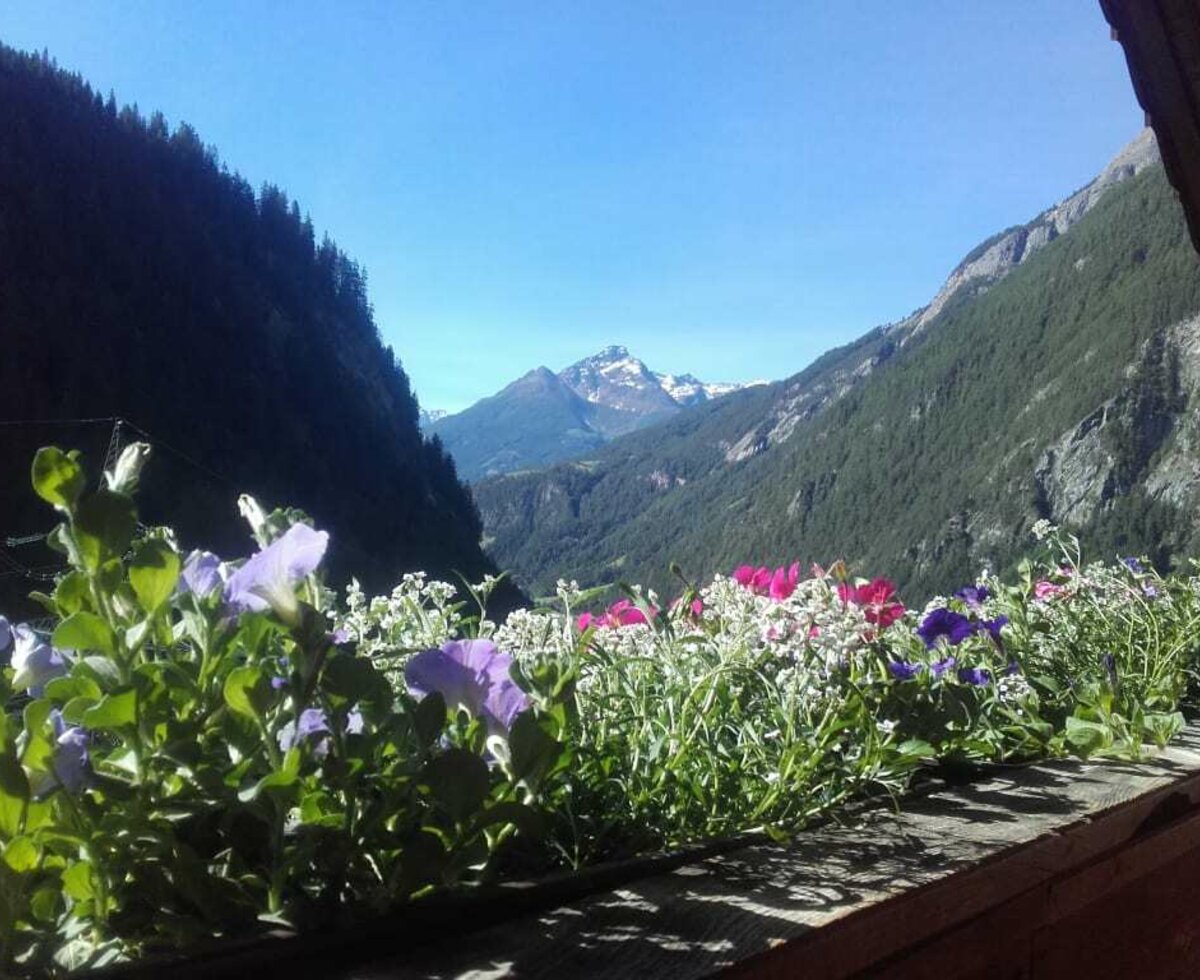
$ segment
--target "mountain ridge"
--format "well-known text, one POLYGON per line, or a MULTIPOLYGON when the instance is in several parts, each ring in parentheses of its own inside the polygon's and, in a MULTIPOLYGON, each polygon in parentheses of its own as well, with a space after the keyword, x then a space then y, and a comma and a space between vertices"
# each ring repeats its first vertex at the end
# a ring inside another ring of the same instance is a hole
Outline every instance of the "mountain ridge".
POLYGON ((681 410, 724 396, 745 386, 726 383, 703 383, 690 374, 672 375, 653 372, 623 345, 611 345, 556 372, 541 365, 462 412, 428 422, 425 430, 438 437, 453 457, 463 478, 470 480, 543 466, 588 453, 615 437, 661 422, 681 410))
POLYGON ((1187 358, 1200 353, 1193 333, 1182 326, 1200 309, 1200 271, 1148 133, 1143 132, 1087 185, 1027 222, 985 240, 956 266, 939 292, 940 308, 922 321, 932 304, 829 352, 794 377, 679 415, 662 426, 618 439, 577 464, 563 464, 539 473, 484 481, 472 488, 485 523, 485 547, 534 590, 545 590, 559 575, 573 575, 586 585, 627 577, 667 588, 666 566, 678 558, 692 574, 705 574, 743 561, 828 560, 841 554, 924 592, 954 588, 984 564, 1004 566, 1024 547, 1026 529, 1039 517, 1085 520, 1080 529, 1089 543, 1149 550, 1163 563, 1183 553, 1196 528, 1180 504, 1196 497, 1200 433, 1185 407, 1200 397, 1188 384, 1200 373, 1187 358), (1066 512, 1063 503, 1080 492, 1083 472, 1102 474, 1089 509, 1066 512))

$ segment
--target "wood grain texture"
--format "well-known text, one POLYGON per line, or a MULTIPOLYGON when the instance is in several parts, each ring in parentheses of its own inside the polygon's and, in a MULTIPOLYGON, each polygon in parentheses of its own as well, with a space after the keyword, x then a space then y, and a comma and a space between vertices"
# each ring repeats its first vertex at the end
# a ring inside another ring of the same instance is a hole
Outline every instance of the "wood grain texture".
POLYGON ((717 856, 534 916, 445 942, 412 946, 364 966, 337 971, 348 980, 519 977, 707 976, 722 970, 734 976, 834 978, 861 975, 996 977, 1026 976, 1040 940, 1032 930, 1041 920, 1074 923, 1096 899, 1118 902, 1135 881, 1165 867, 1185 867, 1200 846, 1200 732, 1191 728, 1178 743, 1144 764, 1059 762, 1002 771, 984 782, 940 790, 907 802, 901 814, 881 810, 863 814, 850 825, 822 827, 785 846, 759 845, 717 856), (1141 840, 1157 842, 1151 851, 1134 845, 1141 840))

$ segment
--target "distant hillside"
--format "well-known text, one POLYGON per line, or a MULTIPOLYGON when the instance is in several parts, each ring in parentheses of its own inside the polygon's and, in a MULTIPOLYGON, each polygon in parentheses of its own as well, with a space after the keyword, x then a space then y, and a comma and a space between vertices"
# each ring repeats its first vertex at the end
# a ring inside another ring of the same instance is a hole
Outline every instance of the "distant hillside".
MULTIPOLYGON (((184 124, 171 130, 159 113, 147 119, 42 59, 0 47, 0 337, 0 420, 51 420, 125 416, 161 441, 144 486, 144 518, 177 524, 186 545, 202 543, 232 557, 247 553, 252 544, 236 513, 236 492, 250 491, 268 503, 301 506, 332 533, 334 571, 354 570, 368 585, 383 589, 402 570, 424 567, 445 576, 455 568, 475 577, 492 568, 478 548, 480 522, 447 454, 419 434, 417 402, 393 352, 382 344, 371 313, 364 272, 329 240, 316 241, 312 223, 283 192, 269 184, 256 193, 184 124)), ((101 423, 0 426, 0 460, 7 475, 0 487, 0 539, 48 530, 52 517, 29 489, 28 470, 33 450, 47 441, 86 449, 93 468, 102 464, 110 427, 101 423)), ((2 611, 32 584, 14 573, 0 578, 2 611)), ((0 571, 41 560, 13 550, 0 571)))
POLYGON ((624 347, 613 345, 556 373, 542 366, 458 414, 425 420, 425 430, 437 435, 454 458, 462 476, 469 480, 543 466, 585 454, 615 437, 667 419, 685 407, 702 404, 741 388, 735 384, 705 384, 691 375, 656 374, 624 347))
POLYGON ((665 584, 666 566, 673 558, 698 577, 743 561, 826 560, 845 555, 864 573, 894 575, 914 596, 957 587, 986 563, 1000 570, 1028 545, 1028 528, 1041 516, 1072 526, 1104 554, 1148 551, 1161 565, 1196 551, 1200 495, 1200 268, 1147 130, 1087 186, 1033 220, 991 237, 963 260, 928 307, 830 353, 793 378, 680 414, 660 427, 618 439, 581 462, 475 485, 491 553, 537 592, 565 574, 590 584, 624 578, 665 584))

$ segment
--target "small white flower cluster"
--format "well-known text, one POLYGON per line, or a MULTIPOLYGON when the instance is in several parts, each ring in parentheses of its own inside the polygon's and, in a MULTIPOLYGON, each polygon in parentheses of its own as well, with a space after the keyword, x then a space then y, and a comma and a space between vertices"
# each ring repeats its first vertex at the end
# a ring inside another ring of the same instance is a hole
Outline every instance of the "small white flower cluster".
POLYGON ((997 699, 1004 703, 1012 705, 1023 705, 1037 702, 1036 693, 1024 675, 1018 674, 1004 674, 999 677, 996 684, 997 699))
POLYGON ((455 601, 456 591, 451 584, 435 580, 430 582, 422 571, 405 575, 389 596, 365 597, 358 580, 352 580, 346 590, 346 611, 336 622, 336 626, 346 631, 350 639, 357 642, 360 653, 368 656, 412 652, 438 646, 459 634, 463 619, 460 603, 455 601))

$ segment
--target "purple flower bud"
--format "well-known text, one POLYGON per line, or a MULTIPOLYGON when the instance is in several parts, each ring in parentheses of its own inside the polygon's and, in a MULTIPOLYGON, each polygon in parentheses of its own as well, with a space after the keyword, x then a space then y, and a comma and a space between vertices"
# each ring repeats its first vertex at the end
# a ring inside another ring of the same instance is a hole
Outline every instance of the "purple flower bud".
POLYGON ((1121 559, 1122 563, 1131 571, 1135 573, 1142 573, 1144 570, 1138 558, 1134 557, 1126 557, 1121 559))

